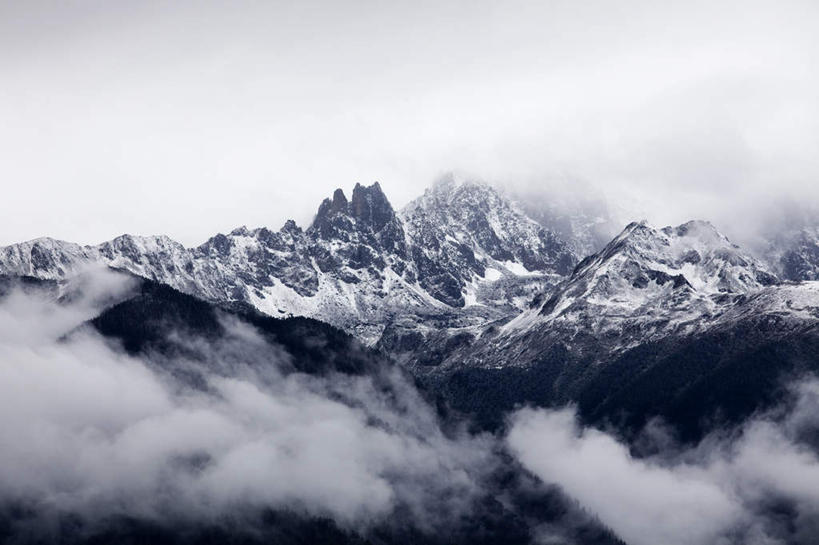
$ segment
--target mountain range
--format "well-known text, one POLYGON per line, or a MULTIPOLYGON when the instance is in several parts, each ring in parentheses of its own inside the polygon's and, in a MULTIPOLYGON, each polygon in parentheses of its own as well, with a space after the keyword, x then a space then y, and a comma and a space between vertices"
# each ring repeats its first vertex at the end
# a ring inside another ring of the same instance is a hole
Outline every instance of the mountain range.
MULTIPOLYGON (((165 236, 121 236, 93 247, 44 238, 0 248, 0 302, 17 292, 41 294, 62 309, 82 297, 99 266, 126 273, 134 286, 107 301, 59 340, 68 344, 89 330, 141 362, 187 398, 218 396, 213 385, 254 375, 264 387, 304 385, 365 415, 367 425, 411 445, 417 435, 439 434, 454 441, 492 436, 500 438, 513 410, 525 406, 556 408, 575 406, 580 423, 614 431, 633 448, 658 416, 683 444, 695 445, 712 432, 733 427, 787 399, 788 379, 819 373, 819 230, 808 216, 789 228, 773 230, 761 251, 740 248, 706 220, 659 228, 635 220, 616 234, 604 206, 573 206, 530 199, 523 204, 493 186, 447 176, 399 211, 394 209, 378 184, 355 186, 349 199, 340 188, 319 205, 313 222, 305 229, 288 220, 280 230, 237 228, 190 249, 165 236)), ((469 498, 468 516, 443 515, 440 528, 413 519, 397 526, 393 520, 352 534, 334 521, 296 511, 272 510, 241 542, 414 543, 531 543, 540 537, 543 525, 562 520, 558 542, 622 544, 618 537, 555 488, 538 488, 503 446, 489 448, 504 462, 480 472, 480 492, 469 498)), ((139 516, 86 526, 68 512, 58 542, 93 543, 145 535, 151 543, 214 542, 247 532, 222 521, 213 525, 175 521, 169 527, 139 516)), ((13 505, 0 512, 0 535, 20 535, 38 511, 13 505)), ((172 462, 193 475, 211 463, 197 456, 172 462)), ((415 490, 417 476, 392 469, 397 484, 415 490)), ((396 514, 413 509, 414 493, 393 505, 396 514)), ((785 516, 773 505, 774 515, 798 527, 798 513, 785 516)), ((452 491, 443 486, 436 493, 448 500, 452 491)))
POLYGON ((288 220, 280 230, 239 228, 214 236, 198 247, 188 248, 165 236, 121 236, 93 247, 43 238, 0 248, 0 274, 25 275, 42 279, 63 279, 96 262, 162 283, 212 302, 244 302, 271 316, 303 316, 318 319, 350 332, 367 344, 394 347, 445 332, 466 332, 502 320, 512 319, 511 329, 531 320, 534 306, 541 304, 538 316, 551 316, 561 325, 572 315, 576 324, 599 331, 610 323, 637 325, 627 315, 639 316, 640 323, 662 331, 726 311, 740 297, 786 281, 819 280, 819 229, 816 225, 771 234, 768 250, 758 258, 731 243, 710 224, 697 221, 659 230, 634 222, 607 244, 604 233, 612 227, 604 206, 563 208, 530 200, 523 207, 492 186, 446 176, 401 210, 395 211, 377 182, 367 188, 357 183, 349 200, 340 188, 320 204, 312 224, 305 229, 288 220))
POLYGON ((524 309, 536 293, 555 285, 569 273, 580 257, 565 240, 525 215, 518 207, 489 186, 447 178, 440 182, 398 213, 393 209, 377 182, 369 187, 356 185, 349 200, 340 189, 321 203, 312 224, 304 230, 290 220, 279 230, 238 228, 226 234, 218 234, 196 248, 187 248, 165 236, 144 237, 124 235, 93 247, 44 238, 0 248, 0 273, 32 276, 43 279, 64 279, 91 263, 101 263, 162 283, 213 302, 243 301, 272 316, 305 316, 319 319, 351 332, 369 344, 375 344, 389 325, 410 323, 430 328, 475 325, 524 309))
MULTIPOLYGON (((524 207, 493 186, 447 175, 402 209, 396 212, 378 184, 355 186, 349 199, 340 188, 320 204, 312 224, 304 229, 289 220, 280 230, 240 228, 214 236, 198 247, 187 248, 165 236, 122 236, 92 247, 44 238, 0 248, 0 273, 61 281, 96 263, 119 269, 219 305, 244 305, 271 317, 309 317, 339 328, 398 362, 460 410, 479 415, 486 426, 501 425, 504 411, 523 401, 546 405, 580 400, 584 414, 608 415, 612 409, 630 413, 636 427, 652 412, 686 423, 696 437, 698 426, 674 412, 668 403, 685 405, 699 383, 717 387, 702 376, 735 357, 752 366, 759 344, 775 343, 780 351, 794 350, 764 369, 750 399, 760 399, 782 373, 817 363, 798 355, 815 341, 819 319, 819 233, 805 217, 798 228, 771 233, 767 252, 752 253, 737 246, 705 220, 660 229, 633 221, 605 244, 601 234, 612 224, 603 205, 555 209, 530 198, 524 207), (629 405, 641 380, 653 373, 668 380, 668 350, 689 362, 702 357, 709 368, 682 374, 665 395, 638 409, 629 405), (702 349, 702 338, 731 334, 731 343, 716 343, 711 355, 688 355, 702 349), (628 381, 617 387, 603 381, 618 366, 626 366, 628 381), (651 359, 642 353, 651 346, 651 359)), ((697 418, 706 418, 739 392, 697 405, 697 418)))

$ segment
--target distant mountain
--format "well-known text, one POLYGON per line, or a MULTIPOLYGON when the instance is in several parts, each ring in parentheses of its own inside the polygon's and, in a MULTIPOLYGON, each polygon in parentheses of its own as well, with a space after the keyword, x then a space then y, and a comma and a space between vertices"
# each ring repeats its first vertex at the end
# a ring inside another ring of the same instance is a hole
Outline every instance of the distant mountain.
POLYGON ((538 274, 559 277, 568 275, 577 259, 566 242, 528 217, 511 202, 491 187, 447 177, 436 184, 422 196, 409 204, 401 213, 410 239, 413 243, 413 260, 418 268, 421 285, 445 302, 458 307, 468 302, 476 302, 477 295, 471 285, 476 278, 493 280, 506 276, 524 277, 538 274))
POLYGON ((600 251, 622 228, 622 224, 615 220, 607 202, 591 185, 575 180, 557 184, 553 183, 544 188, 528 189, 510 188, 509 193, 514 200, 529 217, 567 242, 575 254, 583 257, 600 251))
POLYGON ((819 280, 819 211, 812 214, 795 215, 789 225, 781 229, 773 231, 773 236, 769 238, 767 246, 763 254, 783 279, 795 281, 814 280, 819 280))
MULTIPOLYGON (((641 343, 652 337, 692 330, 719 314, 743 296, 780 282, 763 263, 741 250, 707 222, 694 221, 675 227, 655 229, 642 222, 631 223, 599 252, 583 259, 568 277, 552 289, 545 290, 532 300, 529 308, 510 319, 483 328, 461 329, 451 335, 483 335, 485 330, 496 332, 499 339, 529 334, 537 329, 574 338, 580 335, 592 336, 614 348, 641 343)), ((425 361, 431 361, 429 352, 420 355, 425 361)))
POLYGON ((764 212, 758 213, 751 220, 751 226, 743 229, 744 243, 782 279, 788 281, 819 280, 819 206, 807 202, 795 202, 786 198, 778 199, 772 198, 764 212))
POLYGON ((783 277, 794 281, 809 280, 819 280, 819 225, 812 229, 806 228, 790 237, 786 244, 786 249, 779 258, 779 262, 783 277))

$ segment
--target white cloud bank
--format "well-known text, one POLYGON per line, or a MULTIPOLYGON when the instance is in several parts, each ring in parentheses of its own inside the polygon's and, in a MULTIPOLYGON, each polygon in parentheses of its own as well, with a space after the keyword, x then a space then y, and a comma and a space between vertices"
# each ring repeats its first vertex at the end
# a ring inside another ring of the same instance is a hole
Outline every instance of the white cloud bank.
POLYGON ((487 437, 448 439, 440 430, 434 413, 400 377, 391 375, 389 392, 368 377, 337 376, 317 377, 279 372, 278 354, 250 327, 226 322, 231 334, 210 348, 214 360, 248 356, 231 376, 206 372, 207 390, 190 389, 157 368, 163 362, 129 357, 88 329, 76 331, 66 338, 60 338, 88 318, 84 298, 66 305, 17 291, 0 300, 0 504, 22 502, 45 514, 78 513, 93 520, 113 515, 207 520, 245 508, 279 508, 309 515, 332 517, 343 526, 365 528, 401 505, 418 526, 432 525, 467 508, 493 460, 487 437))
POLYGON ((694 448, 675 448, 667 442, 657 455, 641 458, 634 457, 627 446, 608 433, 579 425, 572 409, 556 411, 524 409, 512 416, 508 443, 525 467, 546 482, 556 483, 629 543, 636 545, 670 544, 693 545, 728 543, 766 544, 810 542, 819 525, 819 463, 815 440, 819 424, 819 382, 812 380, 798 385, 795 390, 796 403, 790 409, 752 419, 731 433, 714 433, 694 448))
MULTIPOLYGON (((402 377, 387 375, 387 388, 368 377, 287 373, 286 356, 275 350, 250 326, 224 321, 228 334, 216 343, 189 339, 191 349, 210 354, 203 362, 177 362, 177 370, 193 364, 204 370, 205 388, 192 388, 172 376, 163 357, 130 357, 89 330, 74 330, 107 300, 101 292, 126 293, 130 286, 121 277, 103 272, 96 284, 106 289, 62 304, 20 290, 0 298, 0 506, 22 504, 45 516, 76 512, 91 521, 122 514, 153 520, 194 521, 268 508, 332 518, 343 526, 360 530, 389 518, 398 509, 417 527, 439 530, 465 514, 475 516, 473 500, 489 493, 506 502, 512 492, 495 490, 489 475, 498 467, 500 442, 494 437, 443 433, 434 412, 402 377)), ((520 410, 511 417, 506 445, 523 466, 543 481, 556 484, 631 545, 671 545, 808 543, 819 528, 819 381, 806 381, 796 387, 793 402, 778 411, 751 419, 737 430, 712 434, 696 447, 683 447, 653 434, 658 454, 639 458, 612 435, 579 425, 572 410, 520 410)), ((542 536, 560 534, 560 527, 534 523, 542 536)))

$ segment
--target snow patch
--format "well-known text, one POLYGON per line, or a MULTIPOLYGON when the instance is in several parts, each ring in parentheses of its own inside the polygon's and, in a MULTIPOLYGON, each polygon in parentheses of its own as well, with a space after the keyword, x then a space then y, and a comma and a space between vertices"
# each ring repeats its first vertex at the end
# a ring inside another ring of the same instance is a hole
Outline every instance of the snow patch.
POLYGON ((537 271, 530 271, 526 269, 523 265, 514 261, 504 261, 502 264, 508 271, 517 276, 531 276, 541 274, 537 271))

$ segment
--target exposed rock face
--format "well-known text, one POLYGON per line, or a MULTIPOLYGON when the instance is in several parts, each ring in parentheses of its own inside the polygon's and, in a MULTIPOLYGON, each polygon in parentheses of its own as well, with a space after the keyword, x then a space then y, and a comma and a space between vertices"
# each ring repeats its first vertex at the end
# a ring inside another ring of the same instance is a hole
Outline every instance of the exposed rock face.
POLYGON ((336 190, 332 199, 324 199, 312 225, 307 234, 311 241, 310 254, 322 272, 335 274, 345 282, 357 283, 366 279, 356 271, 368 271, 370 276, 377 276, 388 267, 400 275, 406 271, 407 250, 403 227, 377 182, 369 187, 355 186, 351 202, 347 200, 342 190, 336 190))

